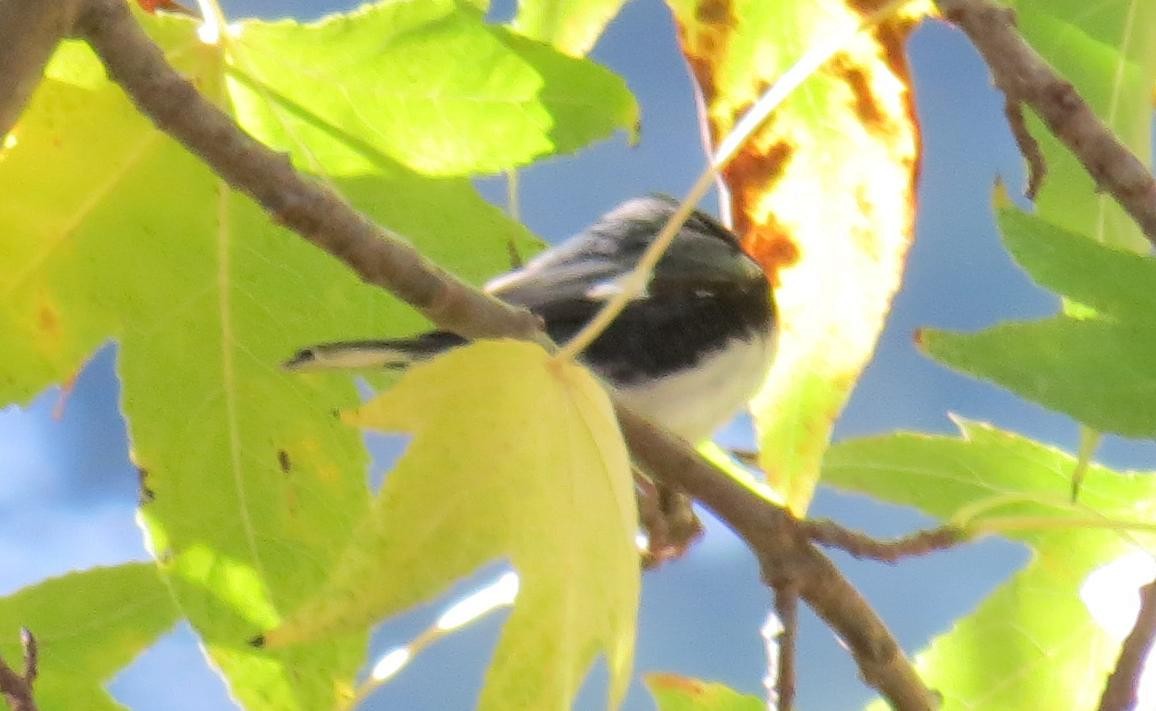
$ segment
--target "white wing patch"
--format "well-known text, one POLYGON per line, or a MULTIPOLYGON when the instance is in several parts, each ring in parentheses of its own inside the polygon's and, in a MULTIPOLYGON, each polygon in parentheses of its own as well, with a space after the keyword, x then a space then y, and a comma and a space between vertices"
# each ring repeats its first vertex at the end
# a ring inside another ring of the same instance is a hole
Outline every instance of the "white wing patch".
MULTIPOLYGON (((583 293, 586 299, 597 301, 607 301, 624 293, 628 288, 626 281, 630 275, 624 275, 616 279, 599 282, 594 284, 583 293)), ((648 298, 650 295, 645 288, 640 293, 636 294, 632 300, 640 300, 648 298)))

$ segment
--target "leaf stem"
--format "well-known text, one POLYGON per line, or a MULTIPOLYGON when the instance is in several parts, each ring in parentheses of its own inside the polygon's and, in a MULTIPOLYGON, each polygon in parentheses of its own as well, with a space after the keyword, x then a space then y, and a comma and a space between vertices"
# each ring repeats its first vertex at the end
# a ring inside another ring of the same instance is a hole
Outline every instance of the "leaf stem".
POLYGON ((1060 517, 1032 516, 1007 516, 990 518, 969 529, 977 535, 996 534, 1014 531, 1039 531, 1063 528, 1100 529, 1125 533, 1134 531, 1147 532, 1156 532, 1156 523, 1133 521, 1114 520, 1104 516, 1082 516, 1060 517))
POLYGON ((519 187, 519 175, 517 169, 510 169, 506 171, 507 203, 507 213, 511 220, 521 223, 521 217, 519 187))
POLYGON ((981 515, 996 509, 1018 503, 1025 503, 1053 505, 1061 509, 1070 510, 1075 507, 1070 501, 1062 500, 1049 501, 1038 494, 1016 493, 1003 494, 983 499, 961 508, 954 513, 947 522, 949 526, 968 531, 972 530, 972 522, 981 515))
POLYGON ((499 609, 513 605, 520 585, 516 572, 508 571, 492 582, 479 588, 446 608, 433 624, 403 645, 395 647, 378 658, 369 675, 357 688, 353 695, 343 707, 347 711, 354 709, 374 692, 394 678, 420 652, 435 642, 499 609))
MULTIPOLYGON (((511 220, 521 223, 520 192, 519 174, 517 169, 510 169, 506 171, 507 213, 511 220)), ((515 238, 512 234, 508 239, 507 247, 512 268, 519 268, 523 266, 524 261, 519 251, 515 238)))
POLYGON ((1038 495, 1016 493, 992 497, 960 509, 948 520, 948 525, 965 532, 970 539, 990 534, 998 535, 1016 531, 1040 531, 1064 528, 1076 528, 1106 530, 1115 532, 1128 543, 1142 550, 1151 551, 1152 546, 1146 546, 1131 533, 1135 532, 1156 533, 1156 523, 1114 519, 1090 507, 1068 499, 1042 497, 1038 495), (1053 506, 1070 514, 1057 516, 1023 515, 996 516, 977 523, 975 519, 986 512, 1015 503, 1028 503, 1053 506))
POLYGON ((197 4, 201 18, 201 24, 197 31, 198 37, 207 44, 216 44, 223 41, 227 42, 228 38, 227 21, 218 0, 197 0, 197 4))
POLYGON ((1077 461, 1071 475, 1071 500, 1074 504, 1077 501, 1080 487, 1084 479, 1096 451, 1102 439, 1102 433, 1085 425, 1080 425, 1079 431, 1080 439, 1077 461))

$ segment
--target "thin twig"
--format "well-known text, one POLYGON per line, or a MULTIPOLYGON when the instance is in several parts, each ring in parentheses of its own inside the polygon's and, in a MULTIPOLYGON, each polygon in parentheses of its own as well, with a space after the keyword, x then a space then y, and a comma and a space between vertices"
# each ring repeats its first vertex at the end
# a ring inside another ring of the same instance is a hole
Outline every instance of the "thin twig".
POLYGON ((988 64, 996 84, 1003 92, 1009 102, 1024 103, 1035 111, 1052 132, 1076 157, 1100 187, 1110 193, 1121 206, 1134 219, 1150 242, 1156 245, 1156 181, 1144 164, 1119 141, 1068 81, 1062 78, 1020 35, 1014 26, 1014 15, 1011 10, 988 0, 935 0, 943 15, 965 32, 988 64))
POLYGON ((953 526, 944 526, 889 540, 879 540, 862 533, 848 529, 830 520, 809 520, 800 522, 808 537, 818 544, 842 550, 859 559, 866 558, 891 563, 906 557, 918 556, 952 547, 967 540, 969 536, 962 530, 953 526))
POLYGON ((1138 708, 1138 690, 1141 677, 1156 635, 1156 580, 1139 588, 1140 606, 1136 621, 1130 633, 1123 643, 1116 666, 1108 679, 1099 704, 1098 711, 1129 711, 1138 708))
POLYGON ((23 654, 23 673, 17 673, 0 657, 0 691, 12 711, 38 711, 33 692, 33 684, 38 675, 38 647, 36 639, 28 629, 22 629, 20 634, 23 654))
POLYGON ((777 638, 778 646, 775 694, 777 711, 791 711, 794 707, 796 694, 798 611, 798 594, 792 585, 784 585, 775 590, 775 611, 781 626, 781 630, 777 638))
POLYGON ((646 548, 641 551, 643 568, 649 570, 656 569, 665 563, 682 557, 703 534, 704 529, 693 508, 693 501, 683 493, 655 483, 650 478, 635 470, 635 486, 641 527, 646 533, 646 548))
POLYGON ((39 672, 39 652, 38 643, 35 637, 29 629, 22 627, 20 632, 21 644, 24 660, 24 678, 29 685, 33 684, 38 676, 39 672))
POLYGON ((1042 186, 1047 170, 1047 164, 1038 142, 1031 134, 1027 127, 1022 103, 1009 97, 1005 97, 1005 115, 1019 150, 1027 164, 1027 184, 1024 195, 1030 200, 1034 200, 1042 186))
MULTIPOLYGON (((366 219, 333 192, 299 176, 286 159, 243 133, 234 122, 204 99, 191 84, 170 67, 157 47, 145 36, 121 0, 89 0, 75 31, 90 43, 113 77, 147 116, 214 169, 229 184, 257 200, 278 221, 341 260, 370 283, 377 284, 422 311, 436 325, 468 337, 505 336, 540 339, 536 318, 484 295, 429 263, 408 245, 366 219)), ((650 475, 684 491, 708 506, 743 538, 759 560, 765 580, 773 587, 787 579, 797 582, 799 594, 847 643, 865 679, 897 709, 919 711, 934 709, 935 701, 882 621, 828 559, 812 546, 793 517, 756 495, 701 458, 688 444, 619 406, 619 420, 633 456, 650 475)), ((19 33, 5 27, 5 41, 18 41, 19 33)))

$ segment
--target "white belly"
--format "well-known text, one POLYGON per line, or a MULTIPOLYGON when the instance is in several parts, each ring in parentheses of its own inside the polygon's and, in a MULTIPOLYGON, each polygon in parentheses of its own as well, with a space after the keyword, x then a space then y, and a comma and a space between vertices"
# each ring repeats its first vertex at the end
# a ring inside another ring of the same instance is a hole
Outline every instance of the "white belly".
POLYGON ((655 382, 618 389, 621 397, 626 405, 692 443, 704 440, 729 421, 753 396, 761 384, 771 363, 772 351, 771 338, 758 338, 750 342, 731 338, 727 346, 704 357, 693 371, 667 377, 655 382))

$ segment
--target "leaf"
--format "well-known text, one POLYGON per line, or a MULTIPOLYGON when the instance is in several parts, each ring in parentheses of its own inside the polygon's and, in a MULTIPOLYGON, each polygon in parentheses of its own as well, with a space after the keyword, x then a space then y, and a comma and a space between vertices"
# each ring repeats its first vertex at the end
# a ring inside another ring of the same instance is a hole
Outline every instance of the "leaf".
MULTIPOLYGON (((250 649, 244 642, 317 591, 369 500, 364 471, 368 461, 360 435, 332 420, 332 409, 358 402, 347 376, 288 376, 278 365, 300 347, 327 340, 406 335, 424 324, 414 312, 359 280, 332 259, 277 227, 248 199, 232 192, 203 165, 141 117, 87 49, 67 43, 16 129, 14 142, 0 157, 0 239, 0 350, 0 402, 23 402, 48 385, 66 380, 109 338, 119 341, 119 369, 134 457, 154 498, 140 515, 171 592, 240 703, 252 708, 317 711, 347 698, 365 652, 366 632, 275 653, 250 649)), ((422 178, 397 165, 391 172, 330 181, 372 218, 400 232, 440 265, 476 282, 507 267, 508 243, 528 244, 529 234, 482 200, 467 180, 422 178)), ((192 21, 163 16, 137 17, 180 70, 209 96, 224 103, 222 49, 198 42, 192 21)))
POLYGON ((925 353, 951 367, 994 382, 1026 398, 1068 415, 1098 430, 1134 437, 1156 437, 1156 409, 1151 406, 1156 393, 1156 373, 1151 366, 1151 354, 1156 351, 1156 322, 1151 285, 1156 282, 1156 260, 1102 246, 1003 203, 996 210, 1007 248, 1038 283, 1103 312, 1082 318, 1064 315, 1033 322, 1010 322, 973 334, 923 330, 918 340, 925 353))
MULTIPOLYGON (((1091 5, 1080 0, 1015 0, 1009 4, 1015 9, 1016 25, 1033 47, 1066 79, 1071 82, 1109 128, 1141 160, 1149 165, 1152 152, 1151 135, 1152 88, 1156 82, 1156 4, 1143 0, 1108 0, 1091 5)), ((1032 135, 1038 140, 1048 165, 1048 176, 1036 200, 1037 214, 1062 227, 1103 243, 1147 253, 1149 245, 1132 219, 1118 206, 1110 195, 1097 188, 1089 174, 1034 115, 1028 117, 1032 135)))
POLYGON ((345 175, 384 170, 398 163, 418 172, 441 176, 492 173, 524 165, 542 157, 570 153, 619 129, 633 132, 638 121, 638 106, 621 78, 592 62, 569 57, 552 48, 485 23, 482 11, 450 0, 411 0, 368 5, 348 15, 334 15, 312 24, 245 22, 239 43, 223 57, 228 64, 226 90, 244 127, 264 142, 292 153, 300 166, 345 175))
POLYGON ((1124 535, 1107 527, 1108 522, 1150 524, 1156 514, 1156 472, 1122 473, 1091 464, 1080 493, 1080 508, 1068 506, 1070 475, 1077 462, 1067 454, 981 423, 959 420, 962 437, 897 434, 842 442, 830 448, 824 463, 824 483, 898 504, 912 506, 943 521, 976 502, 1004 500, 1004 505, 975 521, 992 523, 998 517, 1036 523, 1005 534, 1032 547, 1033 560, 946 634, 940 636, 915 659, 922 679, 944 696, 944 711, 960 709, 1094 708, 1118 650, 1118 640, 1096 624, 1080 597, 1080 589, 1089 574, 1143 542, 1151 547, 1151 534, 1124 535), (1058 525, 1074 517, 1086 520, 1083 524, 1058 525))
MULTIPOLYGON (((903 44, 914 20, 906 16, 888 21, 875 32, 858 36, 775 112, 723 172, 735 225, 747 248, 772 275, 780 317, 777 352, 769 379, 753 404, 763 466, 772 485, 783 493, 794 513, 803 513, 810 501, 833 424, 872 353, 901 275, 913 228, 915 175, 918 162, 918 135, 903 44)), ((717 145, 760 94, 807 51, 858 25, 864 14, 882 3, 845 3, 840 0, 777 2, 746 0, 722 4, 705 0, 671 0, 685 53, 705 98, 705 119, 712 144, 717 145)))
POLYGON ((975 334, 923 331, 920 341, 924 350, 935 359, 954 368, 995 382, 1022 396, 1057 411, 1063 412, 1098 430, 1133 437, 1156 437, 1156 409, 1151 405, 1156 397, 1156 372, 1152 367, 1151 354, 1156 351, 1156 329, 1138 329, 1102 320, 1084 321, 1063 317, 1028 323, 1005 323, 975 334))
POLYGON ((585 369, 553 359, 534 343, 487 341, 460 348, 408 371, 395 386, 350 416, 349 421, 388 432, 409 432, 413 438, 327 585, 277 629, 264 636, 268 645, 283 645, 360 627, 440 594, 456 580, 497 558, 508 557, 521 577, 519 598, 499 642, 478 708, 568 709, 597 651, 604 651, 610 672, 610 704, 617 707, 629 683, 640 582, 638 556, 634 542, 637 515, 627 454, 606 394, 585 369))
POLYGON ((130 563, 114 567, 96 568, 47 580, 0 599, 0 655, 14 670, 22 667, 22 656, 17 633, 21 627, 29 629, 37 639, 39 652, 39 674, 34 687, 37 702, 42 709, 83 709, 97 711, 122 708, 102 686, 171 627, 178 618, 178 613, 153 564, 130 563))
POLYGON ((722 684, 702 681, 673 674, 647 674, 644 681, 654 698, 659 711, 764 711, 768 708, 766 703, 757 697, 738 693, 722 684))
POLYGON ((1081 235, 1062 228, 1041 217, 1026 213, 997 197, 996 216, 1004 244, 1015 260, 1040 286, 1093 308, 1123 322, 1149 322, 1156 313, 1156 294, 1150 286, 1156 282, 1156 260, 1119 249, 1102 246, 1081 235))
POLYGON ((519 0, 517 14, 512 25, 514 30, 528 37, 548 43, 565 53, 574 56, 582 56, 589 52, 608 23, 617 15, 626 0, 519 0))

